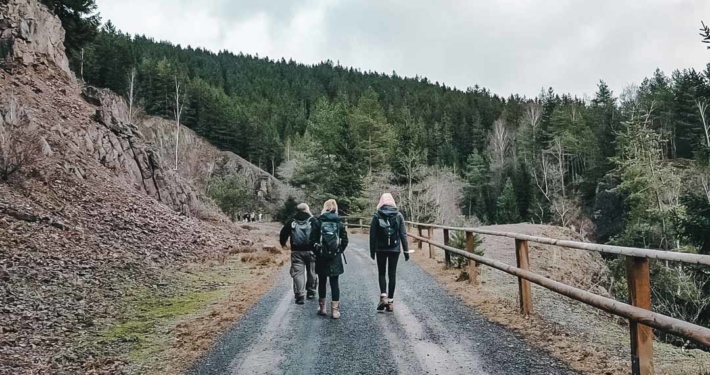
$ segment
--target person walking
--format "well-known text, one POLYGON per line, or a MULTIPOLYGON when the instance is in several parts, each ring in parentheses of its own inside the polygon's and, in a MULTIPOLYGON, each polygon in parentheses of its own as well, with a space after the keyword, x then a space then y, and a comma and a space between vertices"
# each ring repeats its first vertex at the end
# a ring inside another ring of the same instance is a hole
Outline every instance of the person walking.
POLYGON ((321 216, 314 222, 311 239, 316 257, 316 272, 318 276, 318 286, 319 304, 318 315, 327 316, 326 303, 326 291, 328 280, 330 281, 331 295, 331 319, 337 319, 341 318, 340 307, 340 299, 339 276, 344 273, 343 254, 348 244, 347 232, 338 214, 337 203, 333 198, 324 203, 321 216))
POLYGON ((370 254, 372 259, 377 261, 379 286, 381 294, 377 308, 377 312, 392 312, 394 305, 394 295, 396 284, 396 271, 401 249, 403 249, 405 261, 409 261, 409 254, 406 230, 404 217, 398 210, 393 197, 390 193, 386 193, 381 196, 376 212, 373 216, 370 228, 370 254))
POLYGON ((290 239, 291 254, 291 263, 290 274, 293 280, 293 287, 295 298, 295 303, 301 305, 305 303, 304 298, 311 299, 315 299, 315 294, 317 282, 317 277, 315 271, 315 257, 313 251, 313 245, 311 241, 312 226, 317 220, 313 217, 307 204, 303 203, 297 205, 297 213, 294 218, 286 222, 280 232, 280 245, 285 248, 288 240, 290 239))

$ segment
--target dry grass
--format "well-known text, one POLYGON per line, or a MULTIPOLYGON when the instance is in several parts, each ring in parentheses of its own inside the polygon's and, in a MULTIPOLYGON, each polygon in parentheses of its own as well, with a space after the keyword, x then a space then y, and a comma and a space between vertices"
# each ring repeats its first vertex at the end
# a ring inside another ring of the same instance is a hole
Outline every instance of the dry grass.
POLYGON ((241 262, 246 263, 252 263, 258 266, 266 266, 277 263, 276 262, 273 255, 268 253, 258 252, 260 253, 253 253, 242 255, 241 262))

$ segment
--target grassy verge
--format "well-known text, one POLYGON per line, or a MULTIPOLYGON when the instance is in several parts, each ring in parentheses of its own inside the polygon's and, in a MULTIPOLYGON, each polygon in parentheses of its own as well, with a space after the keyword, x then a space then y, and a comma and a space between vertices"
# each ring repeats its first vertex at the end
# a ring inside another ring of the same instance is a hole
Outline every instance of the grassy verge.
POLYGON ((283 264, 282 255, 242 254, 228 257, 220 261, 189 265, 177 270, 165 271, 165 281, 157 285, 131 290, 121 302, 122 316, 99 334, 101 343, 120 351, 122 359, 128 363, 128 372, 138 374, 179 374, 209 348, 214 337, 226 329, 272 285, 278 267, 283 264))

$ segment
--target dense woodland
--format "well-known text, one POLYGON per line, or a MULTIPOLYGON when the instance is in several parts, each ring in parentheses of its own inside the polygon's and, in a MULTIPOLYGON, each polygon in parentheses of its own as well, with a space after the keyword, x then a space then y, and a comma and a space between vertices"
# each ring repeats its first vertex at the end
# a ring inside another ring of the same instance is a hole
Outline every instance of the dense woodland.
MULTIPOLYGON (((413 220, 449 221, 461 216, 486 224, 528 221, 567 226, 599 242, 669 250, 710 253, 710 70, 683 69, 667 73, 656 71, 637 85, 615 93, 601 80, 593 98, 581 98, 545 89, 534 99, 520 96, 501 97, 476 85, 462 91, 424 78, 361 71, 328 61, 313 65, 222 51, 217 53, 121 33, 109 21, 92 33, 65 17, 76 31, 69 28, 67 44, 73 69, 85 83, 114 89, 149 114, 173 119, 180 114, 180 121, 223 149, 232 151, 306 191, 311 204, 335 196, 345 214, 369 212, 373 198, 384 189, 395 190, 404 212, 413 220), (454 201, 454 209, 447 210, 446 202, 454 201), (81 31, 81 43, 72 35, 81 31)), ((710 318, 710 286, 705 270, 654 264, 654 309, 674 316, 708 325, 710 318)), ((608 288, 618 298, 627 298, 622 262, 608 259, 613 274, 608 288)), ((93 11, 92 0, 82 0, 84 23, 97 26, 99 18, 86 18, 93 11)), ((710 29, 701 29, 702 42, 710 44, 710 29)))

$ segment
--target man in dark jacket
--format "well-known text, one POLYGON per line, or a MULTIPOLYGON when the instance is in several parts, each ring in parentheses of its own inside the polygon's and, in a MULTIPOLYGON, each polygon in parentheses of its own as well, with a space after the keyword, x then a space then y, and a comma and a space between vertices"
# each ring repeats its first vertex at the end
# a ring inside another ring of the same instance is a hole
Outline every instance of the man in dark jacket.
POLYGON ((409 255, 406 228, 404 217, 398 210, 391 194, 385 193, 381 198, 377 208, 377 212, 373 216, 370 229, 370 257, 377 260, 378 272, 378 278, 381 294, 377 310, 381 312, 385 310, 389 312, 393 311, 394 294, 396 285, 396 272, 401 250, 404 254, 405 261, 409 261, 409 255))
POLYGON ((318 281, 315 271, 315 257, 313 253, 313 246, 310 240, 312 229, 312 225, 316 220, 312 215, 307 204, 302 203, 297 206, 298 211, 294 218, 286 222, 280 233, 280 244, 284 249, 288 240, 290 239, 291 256, 291 263, 290 274, 293 279, 293 286, 296 304, 303 305, 305 298, 314 299, 318 281))

